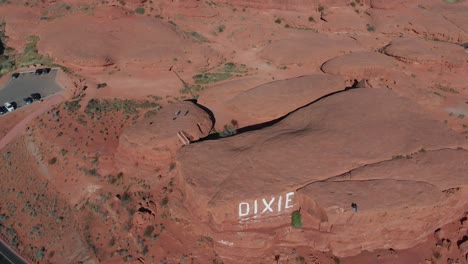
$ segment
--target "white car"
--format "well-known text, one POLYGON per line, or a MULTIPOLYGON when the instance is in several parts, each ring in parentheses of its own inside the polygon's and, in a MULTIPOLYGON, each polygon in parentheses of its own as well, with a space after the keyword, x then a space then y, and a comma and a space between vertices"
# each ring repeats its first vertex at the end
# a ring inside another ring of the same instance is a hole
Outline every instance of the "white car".
POLYGON ((5 108, 10 112, 14 111, 15 110, 15 106, 11 103, 8 102, 4 103, 5 108))

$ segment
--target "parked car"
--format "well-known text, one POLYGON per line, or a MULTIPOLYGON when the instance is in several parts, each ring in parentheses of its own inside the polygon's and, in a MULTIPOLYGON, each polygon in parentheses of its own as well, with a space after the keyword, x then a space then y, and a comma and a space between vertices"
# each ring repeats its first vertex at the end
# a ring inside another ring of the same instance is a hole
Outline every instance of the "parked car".
POLYGON ((43 72, 46 74, 50 73, 51 69, 52 68, 45 68, 44 67, 43 72))
POLYGON ((33 93, 29 96, 35 101, 41 100, 41 95, 38 93, 33 93))
POLYGON ((7 107, 1 106, 0 106, 0 115, 2 115, 8 112, 9 111, 5 108, 7 107))
POLYGON ((14 102, 6 102, 5 104, 4 102, 4 107, 10 112, 14 111, 16 108, 16 103, 14 102))
POLYGON ((43 69, 36 69, 35 74, 36 75, 41 75, 43 73, 43 69))
POLYGON ((25 97, 27 98, 23 98, 23 100, 26 104, 27 105, 33 103, 33 99, 30 97, 25 97))
POLYGON ((17 79, 19 77, 20 73, 13 73, 11 76, 12 79, 17 79))

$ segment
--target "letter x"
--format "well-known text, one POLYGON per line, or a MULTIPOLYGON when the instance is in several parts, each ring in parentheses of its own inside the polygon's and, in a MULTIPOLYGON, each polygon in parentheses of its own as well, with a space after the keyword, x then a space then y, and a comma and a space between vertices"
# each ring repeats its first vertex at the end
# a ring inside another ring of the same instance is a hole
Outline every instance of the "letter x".
POLYGON ((268 204, 265 199, 262 199, 263 203, 265 206, 264 211, 263 209, 262 214, 266 212, 267 210, 271 212, 273 212, 273 209, 271 207, 273 204, 275 200, 274 196, 270 201, 268 204))

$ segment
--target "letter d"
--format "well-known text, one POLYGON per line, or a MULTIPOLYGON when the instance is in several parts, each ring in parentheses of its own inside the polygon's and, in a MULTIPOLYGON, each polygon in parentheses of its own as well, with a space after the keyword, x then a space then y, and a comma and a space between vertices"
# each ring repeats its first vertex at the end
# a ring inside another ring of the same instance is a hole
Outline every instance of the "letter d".
POLYGON ((250 208, 249 203, 244 202, 240 202, 242 203, 239 203, 239 217, 247 216, 250 212, 250 208), (242 209, 245 208, 245 210, 242 209))

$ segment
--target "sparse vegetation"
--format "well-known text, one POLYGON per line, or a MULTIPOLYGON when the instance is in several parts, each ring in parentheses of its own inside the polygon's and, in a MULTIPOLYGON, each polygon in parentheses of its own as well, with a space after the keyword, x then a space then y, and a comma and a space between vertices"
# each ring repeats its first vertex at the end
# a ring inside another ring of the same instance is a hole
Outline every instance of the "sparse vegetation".
MULTIPOLYGON (((230 78, 233 77, 233 74, 238 74, 247 72, 245 65, 242 64, 240 65, 231 62, 225 63, 223 68, 218 69, 217 72, 210 72, 199 74, 192 77, 197 85, 201 84, 205 84, 222 81, 230 78)), ((195 87, 189 87, 192 88, 197 88, 195 87)))
POLYGON ((157 108, 161 107, 157 103, 148 101, 138 101, 127 99, 119 99, 115 98, 111 100, 107 99, 102 100, 96 99, 91 99, 88 103, 84 111, 89 117, 94 118, 99 118, 107 113, 115 111, 122 111, 126 114, 138 114, 138 108, 144 108, 142 109, 151 108, 157 108))
POLYGON ((367 31, 372 32, 374 32, 375 31, 375 27, 371 25, 368 24, 367 27, 367 31))
POLYGON ((231 74, 226 72, 221 72, 223 73, 207 73, 195 75, 193 78, 196 84, 206 84, 208 83, 217 82, 231 78, 232 76, 231 74))
POLYGON ((282 23, 282 20, 279 18, 278 17, 275 21, 275 23, 280 24, 282 23))
POLYGON ((313 16, 309 16, 308 21, 311 22, 315 22, 315 18, 313 16))
POLYGON ((30 35, 26 37, 27 43, 23 51, 17 58, 16 64, 20 67, 23 67, 28 66, 34 64, 40 64, 51 65, 53 60, 49 57, 39 54, 38 50, 37 45, 40 39, 38 36, 34 35, 30 35))
POLYGON ((436 88, 440 89, 442 91, 450 93, 457 94, 459 93, 458 90, 454 89, 455 88, 440 85, 436 85, 436 88))

